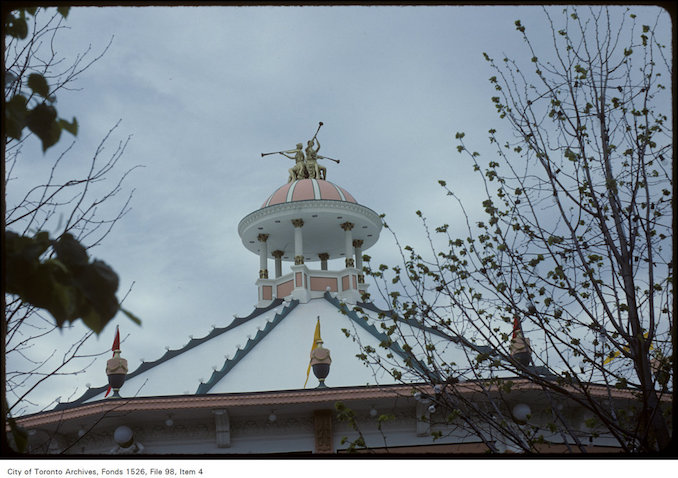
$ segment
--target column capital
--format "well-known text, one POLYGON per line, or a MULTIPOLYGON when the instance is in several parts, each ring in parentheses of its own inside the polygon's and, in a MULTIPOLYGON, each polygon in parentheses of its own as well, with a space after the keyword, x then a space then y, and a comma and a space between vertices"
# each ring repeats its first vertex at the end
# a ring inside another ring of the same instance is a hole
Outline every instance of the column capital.
POLYGON ((364 242, 365 241, 359 239, 353 240, 352 243, 353 247, 358 248, 362 247, 362 246, 364 242))
POLYGON ((266 269, 260 269, 259 274, 259 278, 262 279, 268 279, 268 270, 266 269))
POLYGON ((343 223, 339 226, 345 231, 349 231, 353 229, 354 225, 354 224, 350 222, 346 222, 344 223, 343 223))
POLYGON ((276 250, 271 253, 274 258, 279 259, 277 258, 282 258, 284 254, 284 251, 280 250, 276 250))
POLYGON ((269 236, 269 234, 265 234, 261 233, 263 234, 258 234, 257 239, 261 242, 266 242, 269 236))
POLYGON ((352 258, 346 258, 345 260, 345 264, 347 268, 351 268, 355 267, 354 259, 352 258))
POLYGON ((321 260, 326 261, 329 259, 329 254, 325 252, 321 253, 319 253, 318 256, 321 260))
POLYGON ((296 256, 295 257, 295 265, 299 265, 304 264, 304 259, 303 255, 298 255, 296 256))
POLYGON ((293 225, 295 228, 299 228, 303 226, 304 224, 304 223, 303 219, 292 219, 291 221, 293 225))

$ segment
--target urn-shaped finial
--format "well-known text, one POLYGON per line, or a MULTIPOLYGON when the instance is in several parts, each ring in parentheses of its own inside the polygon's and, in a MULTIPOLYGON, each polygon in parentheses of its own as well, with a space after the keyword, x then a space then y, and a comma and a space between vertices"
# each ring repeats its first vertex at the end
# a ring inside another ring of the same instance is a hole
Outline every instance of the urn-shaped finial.
POLYGON ((512 337, 509 350, 511 357, 519 364, 523 366, 528 366, 532 363, 531 354, 530 340, 524 336, 520 322, 520 320, 517 316, 514 320, 514 324, 512 337))
POLYGON ((123 385, 128 371, 128 364, 127 360, 121 357, 119 329, 116 328, 116 333, 112 348, 113 353, 113 357, 107 361, 106 369, 106 373, 108 377, 109 387, 105 396, 107 397, 112 390, 113 392, 112 398, 120 398, 119 391, 123 385))
POLYGON ((127 360, 120 356, 121 350, 115 350, 112 358, 107 361, 106 372, 108 377, 109 387, 113 392, 112 398, 120 398, 119 391, 125 381, 128 368, 127 360))
POLYGON ((330 371, 330 365, 332 361, 330 355, 330 350, 323 347, 323 342, 321 338, 316 341, 316 347, 310 352, 310 363, 312 367, 314 375, 318 378, 319 382, 318 388, 323 388, 327 387, 324 382, 330 371))

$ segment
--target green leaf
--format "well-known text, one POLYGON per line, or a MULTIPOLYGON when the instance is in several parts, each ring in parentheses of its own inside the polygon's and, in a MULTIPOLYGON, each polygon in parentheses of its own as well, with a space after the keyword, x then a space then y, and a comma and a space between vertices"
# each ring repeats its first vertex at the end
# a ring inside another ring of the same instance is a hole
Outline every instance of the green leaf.
POLYGON ((74 116, 72 122, 69 123, 69 122, 63 119, 59 119, 58 122, 59 126, 74 136, 77 136, 78 130, 78 124, 77 120, 74 116))
POLYGON ((23 129, 26 125, 27 107, 27 99, 21 95, 14 95, 5 105, 5 126, 7 136, 14 139, 21 139, 23 129))
POLYGON ((64 284, 57 280, 52 280, 49 300, 49 304, 46 308, 52 315, 55 319, 59 328, 67 322, 71 322, 77 318, 77 297, 78 293, 76 289, 70 286, 64 284))
POLYGON ((29 75, 27 84, 30 89, 36 94, 40 95, 41 97, 46 98, 49 96, 49 86, 46 80, 42 74, 33 73, 29 75))
POLYGON ((141 326, 141 320, 135 315, 131 312, 121 307, 120 306, 120 311, 124 314, 131 320, 138 325, 141 326))
POLYGON ((102 261, 95 259, 92 263, 74 272, 74 280, 77 285, 89 303, 101 317, 101 329, 110 320, 114 317, 119 309, 119 305, 115 294, 119 284, 119 280, 117 274, 106 264, 102 261))
POLYGON ((100 315, 92 308, 87 308, 85 312, 81 317, 84 323, 93 331, 98 335, 103 329, 108 321, 104 321, 100 315))
POLYGON ((68 268, 75 268, 85 266, 89 263, 89 257, 86 248, 82 245, 69 233, 64 233, 54 244, 54 249, 59 260, 68 268))
POLYGON ((71 7, 65 6, 56 7, 59 14, 61 14, 64 19, 66 19, 68 15, 70 8, 71 7))
POLYGON ((28 26, 26 20, 23 18, 18 18, 10 14, 5 22, 5 34, 20 39, 25 39, 28 34, 28 26))
POLYGON ((57 112, 53 106, 42 103, 28 112, 26 119, 26 126, 42 140, 43 152, 56 143, 60 137, 61 129, 56 122, 57 112))

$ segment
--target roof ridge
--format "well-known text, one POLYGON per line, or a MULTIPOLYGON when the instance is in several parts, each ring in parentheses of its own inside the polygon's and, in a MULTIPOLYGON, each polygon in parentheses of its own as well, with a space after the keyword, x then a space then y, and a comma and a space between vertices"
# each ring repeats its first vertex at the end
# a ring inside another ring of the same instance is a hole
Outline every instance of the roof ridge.
POLYGON ((351 310, 343 303, 326 292, 323 297, 329 302, 350 318, 354 322, 380 341, 380 345, 390 349, 403 359, 408 367, 412 367, 420 373, 429 377, 433 376, 434 379, 440 379, 437 372, 429 370, 423 363, 412 354, 405 351, 401 345, 382 332, 379 331, 373 324, 369 324, 366 319, 362 319, 358 317, 355 311, 351 310))
POLYGON ((357 305, 378 313, 381 313, 402 322, 419 329, 433 334, 470 348, 479 353, 493 353, 493 349, 489 346, 479 345, 473 343, 464 337, 459 335, 451 335, 429 326, 424 325, 413 319, 406 319, 396 315, 390 310, 384 310, 369 302, 358 302, 357 305))
MULTIPOLYGON (((255 307, 253 311, 246 317, 235 317, 233 321, 228 325, 224 327, 213 328, 206 336, 197 339, 192 338, 182 347, 173 350, 167 349, 161 357, 151 362, 142 362, 134 371, 127 374, 126 380, 133 378, 171 359, 211 339, 237 327, 277 307, 283 303, 283 299, 277 298, 270 305, 264 308, 255 307)), ((106 390, 107 390, 108 384, 100 387, 90 388, 86 391, 76 400, 69 402, 57 404, 53 410, 57 410, 66 408, 80 404, 106 390)))
POLYGON ((276 313, 273 319, 267 322, 263 329, 258 330, 253 338, 249 338, 242 349, 239 346, 233 357, 225 360, 221 370, 214 370, 209 380, 199 385, 195 393, 197 395, 207 394, 223 377, 235 367, 240 360, 244 357, 275 327, 298 305, 299 301, 295 299, 290 302, 280 313, 276 313))

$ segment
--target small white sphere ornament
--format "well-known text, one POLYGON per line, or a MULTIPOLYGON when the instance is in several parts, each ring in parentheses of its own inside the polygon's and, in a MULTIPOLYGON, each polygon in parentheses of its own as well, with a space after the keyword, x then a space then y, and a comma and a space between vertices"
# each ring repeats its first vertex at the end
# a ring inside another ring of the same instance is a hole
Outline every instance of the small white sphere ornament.
POLYGON ((520 403, 515 405, 512 410, 512 414, 516 422, 523 424, 527 422, 529 414, 531 416, 531 410, 528 404, 520 403))
POLYGON ((134 441, 134 437, 133 432, 128 426, 123 425, 116 428, 114 432, 114 439, 117 444, 122 448, 127 448, 132 445, 134 441))

